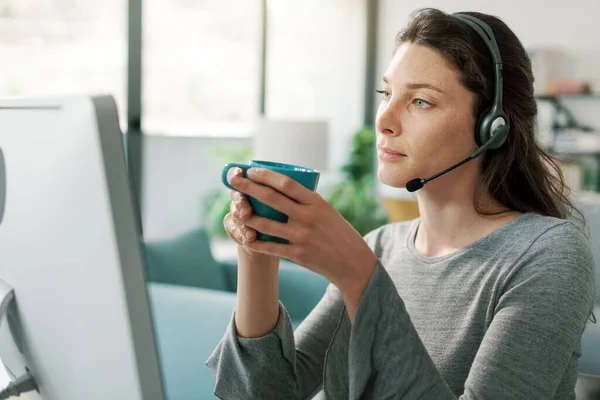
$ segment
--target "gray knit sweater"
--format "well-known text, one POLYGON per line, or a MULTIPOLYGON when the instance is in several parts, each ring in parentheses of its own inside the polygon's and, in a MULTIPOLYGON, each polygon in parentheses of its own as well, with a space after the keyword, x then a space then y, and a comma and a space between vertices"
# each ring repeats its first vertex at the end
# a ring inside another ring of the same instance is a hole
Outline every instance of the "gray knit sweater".
POLYGON ((323 389, 328 400, 347 399, 573 399, 580 351, 580 339, 593 307, 595 270, 587 238, 574 223, 529 213, 521 216, 467 247, 446 256, 426 258, 414 248, 414 239, 419 220, 387 225, 367 235, 365 239, 380 261, 361 300, 353 325, 349 320, 340 292, 332 285, 306 320, 293 332, 289 317, 281 304, 278 325, 263 338, 237 338, 233 317, 224 336, 206 363, 216 377, 215 395, 222 399, 296 400, 310 398, 323 389))

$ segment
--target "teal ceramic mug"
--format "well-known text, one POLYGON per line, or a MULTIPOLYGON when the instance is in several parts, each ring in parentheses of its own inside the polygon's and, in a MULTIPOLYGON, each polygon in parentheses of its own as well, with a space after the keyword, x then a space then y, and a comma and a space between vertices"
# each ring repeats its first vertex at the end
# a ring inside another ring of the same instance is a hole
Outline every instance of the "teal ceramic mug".
MULTIPOLYGON (((249 164, 231 163, 226 164, 222 172, 222 181, 225 186, 232 190, 237 190, 229 184, 228 177, 229 170, 236 167, 243 170, 245 177, 248 168, 259 168, 268 169, 289 177, 298 182, 311 191, 315 191, 317 187, 320 176, 320 172, 313 169, 290 164, 258 160, 252 160, 249 164)), ((248 196, 249 201, 253 211, 253 214, 276 221, 285 223, 289 219, 286 215, 261 202, 250 196, 248 196)), ((281 243, 287 243, 287 240, 257 232, 257 240, 270 241, 281 243)))

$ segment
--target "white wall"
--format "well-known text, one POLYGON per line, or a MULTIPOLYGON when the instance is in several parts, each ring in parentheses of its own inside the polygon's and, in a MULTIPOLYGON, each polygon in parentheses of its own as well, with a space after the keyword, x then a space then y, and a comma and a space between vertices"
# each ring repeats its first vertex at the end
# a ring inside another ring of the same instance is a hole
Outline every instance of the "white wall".
MULTIPOLYGON (((378 76, 382 76, 391 58, 396 34, 408 22, 409 14, 418 8, 431 7, 438 8, 446 12, 475 11, 491 14, 500 18, 514 31, 526 48, 550 46, 566 52, 568 69, 564 73, 573 78, 588 80, 600 80, 600 30, 598 26, 600 15, 600 1, 596 0, 549 1, 545 0, 506 0, 502 1, 480 0, 436 0, 407 2, 395 0, 380 0, 381 7, 379 16, 380 20, 378 32, 379 40, 377 67, 378 76)), ((573 99, 565 102, 579 121, 596 127, 600 130, 600 99, 573 99)), ((406 191, 390 189, 381 185, 381 193, 402 196, 406 191)), ((549 109, 547 105, 540 103, 540 123, 548 115, 549 109)))
MULTIPOLYGON (((142 222, 144 229, 144 236, 148 239, 164 238, 180 234, 201 225, 201 203, 203 196, 213 189, 227 190, 221 183, 221 173, 224 163, 218 156, 218 151, 229 149, 235 150, 250 144, 250 140, 224 138, 157 136, 146 135, 143 142, 143 175, 141 199, 142 203, 142 222)), ((232 161, 243 162, 248 160, 230 160, 232 161)))
POLYGON ((480 0, 436 0, 405 2, 394 0, 380 0, 381 5, 379 31, 379 71, 383 71, 390 58, 395 35, 406 23, 411 12, 416 9, 426 7, 438 8, 445 12, 476 11, 494 15, 502 19, 516 34, 521 40, 525 47, 554 46, 567 50, 572 61, 574 78, 591 78, 600 79, 600 53, 599 49, 600 31, 598 27, 600 12, 600 2, 595 0, 548 1, 544 0, 508 0, 502 1, 480 0))

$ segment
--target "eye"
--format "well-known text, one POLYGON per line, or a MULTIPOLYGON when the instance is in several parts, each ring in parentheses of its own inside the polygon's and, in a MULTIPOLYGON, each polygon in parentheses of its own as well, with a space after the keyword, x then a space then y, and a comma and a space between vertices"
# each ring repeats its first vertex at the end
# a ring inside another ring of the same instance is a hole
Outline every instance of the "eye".
POLYGON ((382 94, 384 99, 389 99, 390 95, 391 94, 387 91, 383 90, 376 90, 377 93, 382 94))
POLYGON ((413 102, 418 108, 425 109, 429 108, 433 105, 432 104, 422 99, 418 98, 417 98, 413 100, 413 102))

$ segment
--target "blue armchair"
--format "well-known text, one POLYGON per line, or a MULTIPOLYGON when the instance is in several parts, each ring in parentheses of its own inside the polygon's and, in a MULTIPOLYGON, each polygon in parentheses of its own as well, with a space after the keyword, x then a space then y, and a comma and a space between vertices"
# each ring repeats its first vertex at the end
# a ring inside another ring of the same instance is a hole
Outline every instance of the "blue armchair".
MULTIPOLYGON (((237 280, 237 261, 217 262, 211 254, 209 237, 203 229, 197 229, 171 240, 156 242, 148 242, 144 244, 149 293, 161 364, 168 400, 196 400, 213 398, 214 378, 204 363, 224 333, 235 307, 237 280)), ((328 282, 321 276, 283 259, 279 271, 280 300, 289 312, 294 328, 304 319, 325 293, 328 282)))
POLYGON ((580 374, 576 388, 577 400, 585 400, 600 399, 600 195, 597 193, 577 193, 574 198, 578 206, 585 216, 589 231, 591 242, 591 246, 595 261, 596 267, 596 302, 594 310, 595 317, 598 321, 596 323, 588 322, 582 337, 582 355, 579 362, 579 368, 580 374))

